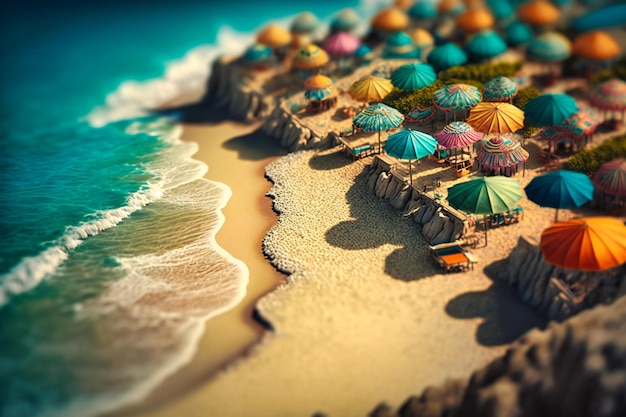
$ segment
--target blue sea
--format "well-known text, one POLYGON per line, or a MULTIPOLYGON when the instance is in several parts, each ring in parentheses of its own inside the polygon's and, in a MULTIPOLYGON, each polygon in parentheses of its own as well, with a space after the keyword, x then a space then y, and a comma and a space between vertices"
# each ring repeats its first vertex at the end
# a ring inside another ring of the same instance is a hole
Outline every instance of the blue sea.
MULTIPOLYGON (((0 415, 6 417, 91 416, 139 399, 191 358, 206 320, 236 305, 244 295, 248 277, 247 267, 215 244, 214 236, 224 220, 220 210, 232 194, 228 186, 202 179, 208 167, 192 158, 198 146, 178 140, 182 131, 176 120, 155 116, 146 111, 183 93, 202 90, 210 71, 210 62, 219 54, 241 52, 268 19, 286 19, 306 9, 326 18, 343 6, 358 6, 356 1, 339 5, 331 0, 298 2, 286 1, 161 1, 47 2, 11 0, 3 5, 0 44, 2 57, 0 105, 0 373, 0 415)), ((375 0, 358 5, 363 10, 372 10, 375 0)))

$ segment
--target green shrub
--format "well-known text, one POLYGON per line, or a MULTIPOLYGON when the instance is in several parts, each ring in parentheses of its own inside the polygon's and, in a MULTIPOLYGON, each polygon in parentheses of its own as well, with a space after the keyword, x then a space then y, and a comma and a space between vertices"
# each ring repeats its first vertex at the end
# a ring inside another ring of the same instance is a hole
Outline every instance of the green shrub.
POLYGON ((527 139, 532 137, 533 136, 534 136, 538 129, 537 127, 531 126, 524 126, 521 131, 521 133, 523 136, 523 137, 527 139))
POLYGON ((592 85, 596 85, 612 78, 618 78, 626 81, 626 57, 614 62, 610 68, 601 71, 597 73, 592 77, 591 82, 592 85))
POLYGON ((513 104, 522 109, 525 107, 528 102, 534 98, 538 97, 542 93, 536 88, 532 86, 520 89, 516 95, 513 100, 513 104))
POLYGON ((468 80, 482 84, 498 76, 513 77, 523 67, 521 62, 513 63, 485 64, 470 64, 453 67, 443 71, 438 74, 438 79, 447 84, 457 82, 469 84, 468 80))
POLYGON ((585 173, 591 175, 595 173, 602 164, 616 158, 626 158, 626 135, 622 135, 605 141, 597 147, 590 149, 583 149, 569 159, 569 169, 585 173))
POLYGON ((421 89, 413 91, 405 91, 395 88, 390 93, 382 102, 385 104, 395 108, 404 114, 406 114, 417 107, 426 108, 433 105, 432 94, 439 89, 443 87, 443 85, 439 80, 434 83, 421 89))

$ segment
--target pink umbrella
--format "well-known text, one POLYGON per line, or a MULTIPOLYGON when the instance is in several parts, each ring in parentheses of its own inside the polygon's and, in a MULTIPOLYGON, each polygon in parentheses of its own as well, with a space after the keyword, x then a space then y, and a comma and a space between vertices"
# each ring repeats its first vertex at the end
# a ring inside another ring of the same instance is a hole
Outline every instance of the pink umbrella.
POLYGON ((603 164, 593 178, 593 182, 596 187, 605 193, 622 197, 626 195, 626 159, 619 158, 603 164))
POLYGON ((460 121, 455 121, 445 126, 441 132, 434 135, 440 145, 447 149, 458 148, 469 146, 478 141, 483 137, 483 133, 475 131, 468 123, 460 121))
POLYGON ((327 39, 323 46, 326 51, 331 54, 336 55, 344 56, 353 54, 357 50, 361 43, 359 39, 353 35, 347 32, 338 32, 327 39))

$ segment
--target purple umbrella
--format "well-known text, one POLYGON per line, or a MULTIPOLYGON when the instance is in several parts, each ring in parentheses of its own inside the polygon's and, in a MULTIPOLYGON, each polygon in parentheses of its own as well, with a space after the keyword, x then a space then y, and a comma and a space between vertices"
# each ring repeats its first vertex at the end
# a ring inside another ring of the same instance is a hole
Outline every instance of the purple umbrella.
POLYGON ((434 135, 440 145, 447 149, 460 148, 469 146, 483 138, 483 133, 475 131, 469 124, 461 121, 455 121, 445 126, 441 132, 434 135))

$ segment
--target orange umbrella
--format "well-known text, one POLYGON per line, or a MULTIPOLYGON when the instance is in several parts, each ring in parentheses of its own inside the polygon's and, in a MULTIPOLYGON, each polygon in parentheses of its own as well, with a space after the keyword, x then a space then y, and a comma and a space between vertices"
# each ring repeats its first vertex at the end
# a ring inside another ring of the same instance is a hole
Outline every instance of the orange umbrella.
POLYGON ((512 104, 501 102, 481 102, 470 110, 470 115, 466 122, 478 131, 486 134, 495 133, 511 133, 521 129, 524 125, 524 112, 512 104))
POLYGON ((327 53, 322 49, 314 44, 311 44, 301 49, 298 53, 293 59, 293 67, 297 69, 312 69, 319 68, 323 66, 328 63, 329 57, 327 53))
POLYGON ((594 31, 582 34, 575 39, 573 46, 573 51, 575 55, 592 60, 604 60, 613 58, 620 54, 621 48, 619 44, 612 36, 605 32, 601 31, 594 31))
POLYGON ((374 16, 371 23, 371 26, 376 29, 390 32, 401 31, 407 28, 409 24, 409 18, 404 12, 399 9, 394 7, 391 7, 383 10, 374 16))
POLYGON ((257 35, 257 43, 268 46, 273 48, 285 46, 291 42, 291 34, 286 30, 275 24, 270 24, 260 31, 257 35))
POLYGON ((349 93, 355 100, 363 102, 378 101, 378 102, 385 98, 391 91, 393 87, 391 80, 369 75, 361 78, 351 85, 349 89, 349 93))
POLYGON ((456 21, 457 26, 466 32, 472 33, 491 28, 494 24, 494 19, 492 14, 488 11, 482 8, 477 8, 468 10, 459 15, 456 21))
POLYGON ((412 6, 413 2, 412 0, 395 0, 394 2, 394 6, 400 9, 405 10, 409 9, 412 6))
POLYGON ((626 225, 620 220, 609 217, 586 217, 556 223, 541 233, 540 247, 546 261, 563 268, 585 271, 599 271, 609 269, 620 265, 626 262, 626 225))
POLYGON ((437 6, 437 8, 438 12, 443 13, 450 13, 456 10, 460 10, 463 6, 463 4, 458 0, 442 0, 437 6))
POLYGON ((434 38, 431 33, 426 30, 421 28, 418 28, 413 30, 410 34, 412 40, 416 47, 421 48, 426 48, 434 45, 435 43, 434 38))
POLYGON ((559 9, 550 2, 545 0, 535 0, 522 4, 518 10, 519 19, 533 26, 541 26, 553 24, 559 19, 560 14, 559 9))

